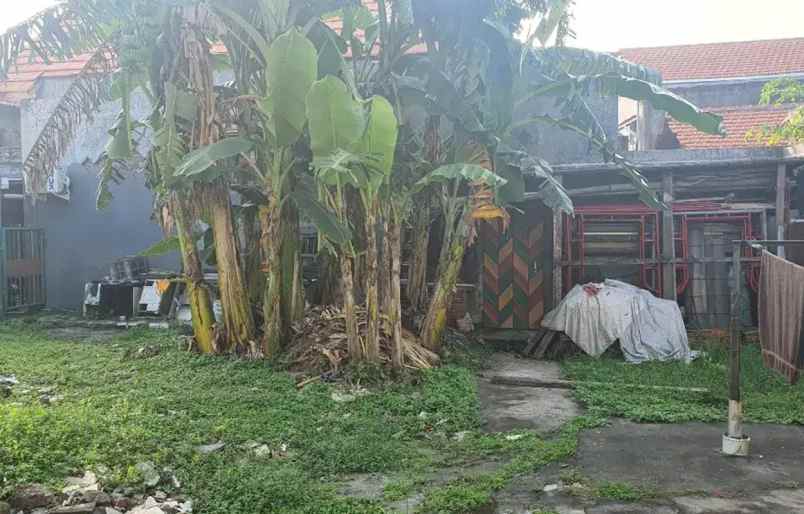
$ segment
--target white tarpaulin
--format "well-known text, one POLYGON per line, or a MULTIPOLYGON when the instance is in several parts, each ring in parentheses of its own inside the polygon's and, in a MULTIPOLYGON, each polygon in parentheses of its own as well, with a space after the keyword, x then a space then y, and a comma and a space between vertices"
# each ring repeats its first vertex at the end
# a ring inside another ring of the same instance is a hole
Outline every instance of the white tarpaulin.
POLYGON ((693 356, 689 348, 686 330, 680 310, 676 302, 657 298, 647 291, 617 280, 607 280, 601 284, 577 285, 562 301, 557 308, 545 316, 541 326, 555 331, 564 332, 582 349, 591 356, 598 357, 618 339, 626 360, 632 363, 639 363, 651 360, 683 360, 689 362, 693 356))

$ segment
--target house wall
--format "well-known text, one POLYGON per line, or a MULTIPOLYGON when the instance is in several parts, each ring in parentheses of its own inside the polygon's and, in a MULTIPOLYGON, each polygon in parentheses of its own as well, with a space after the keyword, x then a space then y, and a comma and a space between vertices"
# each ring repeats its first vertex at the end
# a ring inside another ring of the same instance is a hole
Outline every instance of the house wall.
MULTIPOLYGON (((53 196, 43 198, 30 206, 29 225, 44 228, 47 242, 46 267, 48 306, 62 309, 79 309, 83 300, 83 286, 87 282, 108 276, 111 263, 123 257, 135 255, 162 239, 161 229, 151 220, 152 200, 142 174, 135 174, 119 185, 111 188, 115 198, 111 205, 102 211, 95 208, 98 166, 90 164, 71 164, 66 171, 71 181, 71 198, 69 202, 53 196)), ((149 259, 152 267, 171 270, 177 269, 177 256, 169 256, 156 259, 149 259)))
POLYGON ((744 82, 722 82, 683 86, 669 84, 665 85, 671 90, 699 107, 708 108, 740 106, 757 105, 765 82, 761 81, 748 81, 744 82))
MULTIPOLYGON (((640 167, 649 184, 659 192, 670 178, 674 200, 698 200, 693 204, 676 204, 673 229, 667 237, 674 242, 673 254, 678 264, 676 271, 677 298, 683 309, 689 328, 726 328, 730 315, 731 261, 732 240, 746 238, 764 239, 775 230, 776 188, 778 165, 786 162, 789 171, 802 163, 787 157, 781 149, 757 149, 687 150, 660 150, 627 154, 629 158, 640 167)), ((602 237, 595 234, 595 225, 588 223, 582 226, 585 235, 584 272, 570 275, 564 265, 565 291, 576 283, 607 278, 622 278, 643 287, 649 287, 639 275, 639 227, 625 218, 634 214, 625 214, 623 209, 645 210, 626 179, 610 166, 575 164, 559 167, 557 171, 580 213, 604 218, 610 224, 598 230, 608 235, 602 237), (616 204, 616 211, 602 208, 600 204, 616 204)), ((757 263, 744 260, 743 267, 751 278, 746 286, 744 298, 750 300, 739 310, 746 325, 755 323, 750 302, 755 298, 757 263)), ((652 265, 664 272, 663 259, 652 258, 652 265)), ((669 256, 669 248, 660 248, 662 256, 669 256)), ((646 241, 657 240, 652 234, 647 234, 646 241)), ((666 228, 666 218, 662 217, 659 225, 666 228)), ((579 257, 581 250, 579 246, 574 252, 579 257)), ((575 228, 576 239, 581 229, 575 228)))
MULTIPOLYGON (((591 146, 585 138, 574 133, 543 123, 534 123, 523 129, 515 131, 514 138, 533 155, 541 158, 552 164, 560 164, 576 162, 603 162, 599 152, 591 146)), ((617 98, 592 94, 587 97, 587 101, 612 144, 616 141, 618 130, 619 107, 617 98)), ((515 119, 520 122, 536 115, 547 115, 561 119, 560 107, 556 106, 554 98, 544 98, 530 102, 516 112, 515 119)))
MULTIPOLYGON (((46 266, 48 305, 55 308, 78 309, 83 302, 83 284, 88 281, 101 279, 108 274, 110 265, 119 258, 136 254, 162 239, 161 230, 151 218, 153 196, 145 186, 144 175, 132 173, 122 184, 110 187, 115 198, 110 207, 102 211, 96 209, 98 162, 108 140, 108 130, 112 125, 119 111, 119 103, 115 102, 104 106, 91 122, 80 129, 65 157, 61 171, 70 178, 70 201, 49 195, 29 202, 26 217, 28 226, 45 228, 47 240, 46 266)), ((21 108, 21 139, 24 156, 29 152, 40 132, 70 84, 70 79, 46 79, 39 82, 36 98, 21 108)), ((144 95, 135 95, 132 101, 133 116, 144 117, 150 110, 150 105, 144 95)), ((162 269, 178 270, 179 260, 178 255, 172 255, 152 260, 151 264, 162 269)), ((148 149, 140 146, 139 151, 143 153, 148 149)))

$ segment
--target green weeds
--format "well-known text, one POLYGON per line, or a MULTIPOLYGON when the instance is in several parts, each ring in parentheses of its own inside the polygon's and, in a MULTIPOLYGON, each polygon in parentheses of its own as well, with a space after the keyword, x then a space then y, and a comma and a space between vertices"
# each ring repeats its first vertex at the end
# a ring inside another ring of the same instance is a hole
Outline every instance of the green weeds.
MULTIPOLYGON (((576 397, 585 404, 592 413, 605 416, 619 416, 642 422, 675 422, 698 421, 709 422, 724 421, 727 413, 727 352, 722 346, 709 348, 701 357, 689 364, 677 362, 660 363, 628 364, 619 359, 605 357, 598 360, 583 356, 564 362, 564 374, 580 383, 576 390, 576 397), (679 390, 661 390, 629 387, 635 385, 707 388, 707 393, 679 390), (596 382, 585 386, 583 382, 596 382)), ((744 345, 742 355, 742 380, 744 407, 747 421, 769 423, 804 424, 804 382, 789 387, 779 375, 763 367, 760 349, 755 345, 744 345)))

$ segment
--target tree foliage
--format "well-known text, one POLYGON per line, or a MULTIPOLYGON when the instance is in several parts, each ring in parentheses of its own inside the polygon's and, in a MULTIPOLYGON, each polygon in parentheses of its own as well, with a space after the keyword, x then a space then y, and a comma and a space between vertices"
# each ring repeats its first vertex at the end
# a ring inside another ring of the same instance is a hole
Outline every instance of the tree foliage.
MULTIPOLYGON (((26 51, 45 60, 63 58, 92 49, 96 57, 78 78, 42 132, 24 168, 31 181, 47 178, 88 116, 111 98, 120 101, 121 111, 111 131, 99 187, 99 204, 112 201, 108 185, 120 180, 135 156, 133 131, 140 129, 150 138, 144 168, 166 230, 174 217, 177 235, 150 251, 180 245, 188 281, 198 293, 206 291, 194 227, 201 222, 211 223, 226 322, 224 338, 234 338, 236 345, 197 332, 206 349, 255 352, 253 316, 262 317, 262 353, 272 356, 280 351, 299 304, 298 212, 320 230, 321 249, 336 253, 341 272, 352 358, 377 360, 381 302, 385 302, 396 367, 403 366, 400 284, 401 235, 418 202, 435 207, 443 229, 437 281, 421 335, 426 345, 437 351, 465 250, 476 237, 475 223, 492 218, 508 219, 507 208, 525 200, 525 183, 537 184, 531 194, 553 208, 572 212, 572 202, 544 159, 518 144, 513 132, 536 122, 581 135, 608 160, 618 164, 647 204, 661 205, 639 170, 616 152, 588 103, 591 95, 623 96, 647 103, 707 133, 720 133, 720 119, 663 88, 654 72, 611 56, 564 46, 571 35, 572 0, 402 0, 378 3, 373 13, 356 0, 65 0, 0 37, 0 71, 5 72, 26 51), (524 120, 518 113, 524 105, 543 99, 552 100, 559 114, 541 112, 524 120), (235 214, 247 213, 259 236, 240 241, 235 235, 235 214), (154 111, 145 119, 134 119, 130 101, 135 92, 149 97, 154 111), (259 256, 255 280, 244 287, 240 253, 259 256), (358 335, 353 308, 364 301, 370 319, 365 342, 358 335), (233 212, 229 191, 238 191, 249 203, 233 212), (233 80, 224 84, 213 81, 213 70, 224 70, 233 80), (213 57, 212 46, 225 48, 225 57, 213 57), (527 34, 524 43, 513 36, 524 28, 527 34), (261 298, 260 305, 246 304, 244 298, 261 298)), ((209 298, 201 293, 193 310, 207 319, 209 298)))
POLYGON ((783 107, 788 107, 790 111, 787 117, 780 126, 766 126, 755 128, 747 134, 747 138, 762 142, 772 146, 777 146, 783 144, 795 144, 804 141, 804 83, 791 79, 776 79, 767 83, 763 88, 760 100, 760 105, 783 107))

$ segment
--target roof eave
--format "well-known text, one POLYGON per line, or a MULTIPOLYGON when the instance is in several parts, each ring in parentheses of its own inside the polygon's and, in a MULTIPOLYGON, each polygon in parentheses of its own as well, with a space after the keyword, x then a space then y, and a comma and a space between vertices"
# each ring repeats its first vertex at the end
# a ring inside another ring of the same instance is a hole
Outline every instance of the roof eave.
MULTIPOLYGON (((804 163, 804 145, 800 145, 797 149, 781 147, 775 148, 765 148, 693 150, 682 149, 670 150, 655 150, 636 152, 629 152, 625 154, 626 158, 638 168, 644 171, 683 171, 703 168, 738 167, 743 168, 768 166, 783 163, 799 164, 804 163)), ((591 162, 583 163, 557 164, 552 167, 555 173, 560 175, 596 172, 616 171, 621 168, 613 163, 591 162)))
POLYGON ((709 85, 723 85, 738 84, 756 82, 766 82, 777 79, 786 78, 797 80, 804 80, 804 72, 792 73, 768 75, 764 75, 737 77, 696 79, 682 79, 664 80, 663 85, 667 87, 691 87, 709 85))

